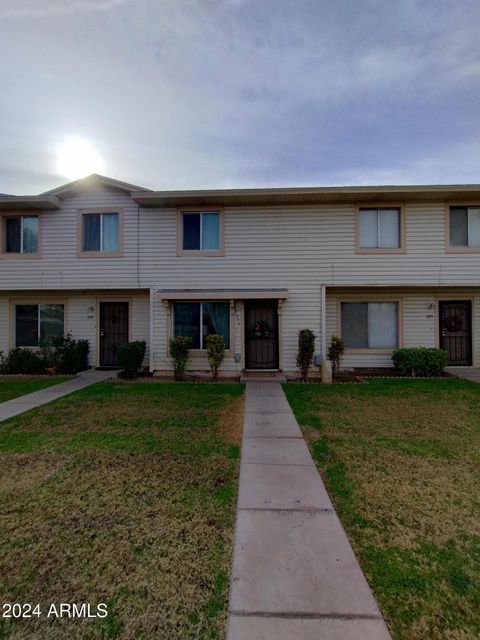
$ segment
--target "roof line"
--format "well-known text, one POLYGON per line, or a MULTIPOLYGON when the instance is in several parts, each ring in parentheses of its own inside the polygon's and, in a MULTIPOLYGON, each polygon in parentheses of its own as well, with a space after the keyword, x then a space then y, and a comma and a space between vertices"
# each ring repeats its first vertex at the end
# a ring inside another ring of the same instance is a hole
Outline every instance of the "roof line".
POLYGON ((146 188, 95 173, 93 173, 87 176, 65 184, 45 192, 39 195, 61 195, 84 185, 92 181, 96 181, 124 191, 142 193, 152 191, 146 188))
POLYGON ((238 195, 279 195, 298 194, 347 193, 394 191, 404 192, 426 191, 479 190, 480 184, 469 183, 471 184, 441 184, 419 185, 390 185, 336 186, 306 187, 283 187, 261 188, 219 189, 177 190, 150 190, 146 193, 142 192, 133 192, 132 197, 143 197, 147 198, 156 196, 169 197, 189 196, 238 195))

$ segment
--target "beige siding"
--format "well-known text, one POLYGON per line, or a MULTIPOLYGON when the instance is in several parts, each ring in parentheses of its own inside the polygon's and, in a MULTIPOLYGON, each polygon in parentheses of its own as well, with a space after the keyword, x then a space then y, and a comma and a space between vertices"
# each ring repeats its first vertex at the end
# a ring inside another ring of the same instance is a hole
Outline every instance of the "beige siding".
MULTIPOLYGON (((0 287, 5 290, 69 291, 69 327, 75 335, 88 337, 92 344, 92 354, 96 353, 96 321, 87 310, 103 289, 113 296, 118 289, 124 295, 135 289, 140 290, 132 306, 132 337, 150 338, 148 289, 177 288, 288 288, 288 299, 283 306, 281 320, 280 365, 287 371, 294 371, 298 330, 306 326, 316 332, 320 351, 321 321, 321 287, 393 286, 411 289, 404 299, 404 344, 434 344, 436 318, 427 318, 425 303, 435 295, 435 287, 480 286, 480 254, 445 253, 445 204, 406 204, 406 253, 390 255, 355 254, 354 205, 231 207, 225 208, 225 257, 177 257, 176 213, 174 209, 140 209, 126 193, 97 185, 89 190, 64 197, 62 210, 42 214, 42 256, 39 260, 0 259, 0 287), (116 258, 77 258, 78 210, 89 208, 123 209, 124 215, 124 256, 116 258), (431 294, 414 293, 412 286, 431 287, 431 294)), ((152 366, 159 370, 169 369, 167 311, 157 292, 154 296, 152 366)), ((235 351, 242 353, 243 308, 239 301, 235 315, 235 351)), ((327 336, 336 331, 336 308, 329 293, 327 304, 327 336)), ((389 365, 389 355, 367 354, 362 361, 378 365, 389 365)), ((224 363, 225 371, 238 371, 244 366, 230 357, 224 363)), ((206 358, 192 362, 192 367, 208 369, 206 358)), ((480 364, 480 345, 475 341, 475 361, 480 364)), ((0 337, 4 344, 8 328, 1 326, 0 337)), ((0 304, 0 320, 6 313, 0 304)), ((349 355, 344 363, 353 362, 349 355)), ((480 307, 477 296, 475 310, 480 307)))
POLYGON ((23 300, 35 303, 47 302, 54 299, 65 301, 65 331, 70 332, 75 339, 87 339, 90 345, 89 362, 91 366, 98 366, 97 340, 98 334, 98 302, 103 299, 108 300, 120 299, 129 301, 131 306, 130 314, 131 320, 131 340, 145 340, 147 344, 145 363, 147 366, 149 355, 148 349, 149 339, 149 297, 147 293, 131 292, 120 292, 104 291, 83 293, 71 291, 61 292, 53 290, 49 292, 43 291, 16 292, 0 295, 0 351, 6 352, 14 346, 14 331, 13 306, 14 302, 23 300))
MULTIPOLYGON (((380 295, 394 299, 399 299, 401 303, 401 328, 402 338, 400 346, 411 347, 421 346, 426 347, 439 347, 439 301, 459 299, 472 301, 473 365, 480 366, 480 337, 477 332, 480 325, 480 289, 441 288, 416 290, 400 288, 370 290, 359 290, 346 288, 343 290, 332 290, 327 293, 327 344, 332 334, 341 334, 340 321, 338 314, 338 305, 340 301, 354 295, 356 299, 363 299, 367 301, 374 296, 380 295)), ((346 368, 358 366, 365 367, 387 367, 392 366, 391 353, 376 353, 375 351, 358 353, 347 349, 342 361, 342 366, 346 368)))

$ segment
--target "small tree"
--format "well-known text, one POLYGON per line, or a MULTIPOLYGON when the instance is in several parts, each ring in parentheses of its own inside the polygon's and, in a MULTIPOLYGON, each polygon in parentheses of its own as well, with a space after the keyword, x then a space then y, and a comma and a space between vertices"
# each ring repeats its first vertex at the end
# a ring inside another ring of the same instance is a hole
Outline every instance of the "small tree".
POLYGON ((297 366, 299 367, 301 374, 301 381, 306 383, 308 376, 308 372, 313 360, 313 358, 315 347, 315 335, 310 329, 303 329, 299 331, 298 337, 297 366))
POLYGON ((343 355, 344 351, 344 344, 341 338, 338 337, 338 336, 332 335, 330 345, 327 353, 328 357, 332 364, 332 374, 334 378, 338 375, 340 365, 340 361, 343 355))
POLYGON ((213 334, 206 337, 206 343, 208 360, 211 368, 212 378, 213 383, 218 381, 218 370, 223 361, 225 354, 225 341, 223 335, 213 334))
POLYGON ((169 344, 169 352, 174 370, 175 381, 183 381, 185 378, 185 371, 188 365, 190 358, 189 350, 193 339, 189 336, 177 336, 170 339, 169 344))

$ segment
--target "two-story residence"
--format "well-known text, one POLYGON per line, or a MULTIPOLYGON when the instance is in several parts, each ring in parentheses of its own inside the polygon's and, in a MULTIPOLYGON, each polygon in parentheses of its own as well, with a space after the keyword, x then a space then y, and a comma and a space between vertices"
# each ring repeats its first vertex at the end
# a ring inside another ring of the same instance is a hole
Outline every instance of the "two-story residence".
POLYGON ((391 366, 391 353, 397 346, 438 346, 447 349, 450 364, 480 366, 480 185, 245 189, 197 191, 154 191, 95 175, 36 196, 0 196, 0 350, 5 352, 14 347, 37 347, 44 337, 66 332, 89 340, 91 366, 115 366, 118 345, 128 340, 143 339, 148 345, 146 362, 153 373, 164 374, 171 371, 167 343, 173 335, 190 335, 193 341, 191 371, 208 371, 204 337, 210 333, 223 333, 229 348, 221 372, 229 377, 251 369, 296 371, 297 331, 309 327, 317 336, 317 352, 325 354, 331 334, 341 335, 346 345, 343 367, 391 366))

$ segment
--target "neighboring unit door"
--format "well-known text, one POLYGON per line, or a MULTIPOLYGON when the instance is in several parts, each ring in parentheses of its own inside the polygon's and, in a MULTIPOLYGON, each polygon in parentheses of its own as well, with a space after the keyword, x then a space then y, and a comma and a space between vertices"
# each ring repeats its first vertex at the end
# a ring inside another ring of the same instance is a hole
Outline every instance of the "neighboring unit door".
POLYGON ((100 302, 100 333, 99 337, 100 357, 100 366, 109 366, 114 367, 118 365, 118 348, 129 340, 129 302, 100 302))
POLYGON ((278 369, 279 364, 278 359, 278 302, 274 300, 245 301, 245 329, 246 369, 278 369))
POLYGON ((448 355, 448 365, 471 366, 472 343, 471 326, 472 328, 471 315, 471 301, 441 301, 439 304, 440 344, 440 348, 445 349, 448 355))

